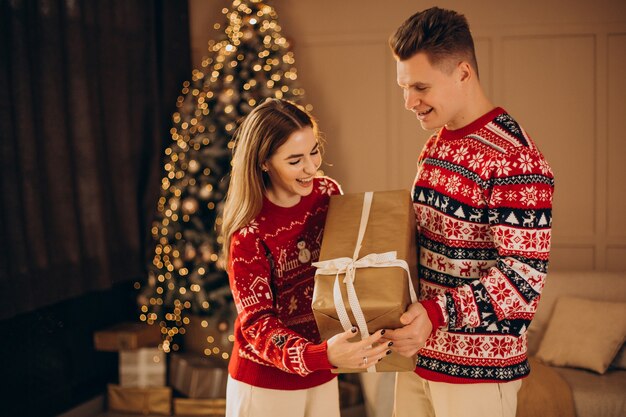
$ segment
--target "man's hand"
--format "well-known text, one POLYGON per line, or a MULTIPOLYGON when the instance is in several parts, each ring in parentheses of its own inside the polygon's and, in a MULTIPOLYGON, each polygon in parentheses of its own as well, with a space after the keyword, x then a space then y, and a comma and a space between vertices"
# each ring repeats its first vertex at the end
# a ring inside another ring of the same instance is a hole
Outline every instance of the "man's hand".
POLYGON ((400 320, 404 327, 393 330, 386 330, 384 338, 393 341, 392 350, 406 357, 410 357, 417 353, 425 344, 432 331, 433 327, 426 310, 418 301, 410 305, 406 312, 401 316, 400 320))

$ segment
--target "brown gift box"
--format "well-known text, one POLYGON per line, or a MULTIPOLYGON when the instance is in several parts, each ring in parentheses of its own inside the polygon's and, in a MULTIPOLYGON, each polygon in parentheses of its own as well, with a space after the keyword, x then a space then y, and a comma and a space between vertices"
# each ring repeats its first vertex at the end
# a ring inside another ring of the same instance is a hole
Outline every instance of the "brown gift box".
POLYGON ((216 417, 221 417, 225 416, 226 401, 224 398, 210 399, 198 399, 176 398, 174 400, 174 416, 193 416, 216 417))
POLYGON ((136 350, 124 351, 119 351, 119 385, 123 387, 158 387, 165 386, 166 366, 166 359, 164 351, 159 348, 141 348, 136 350))
POLYGON ((94 337, 94 341, 95 349, 101 351, 109 351, 132 350, 144 347, 157 347, 162 341, 160 329, 158 325, 149 325, 145 323, 137 322, 127 322, 125 323, 120 323, 111 327, 95 332, 94 337))
POLYGON ((156 387, 146 388, 122 387, 112 384, 108 384, 108 406, 109 410, 115 411, 144 414, 145 415, 154 414, 171 415, 172 390, 170 387, 156 387))
POLYGON ((191 353, 172 353, 170 361, 169 385, 187 397, 196 399, 199 398, 207 399, 212 398, 225 398, 226 392, 226 384, 228 376, 227 363, 220 359, 210 358, 191 353))
MULTIPOLYGON (((374 192, 367 225, 358 257, 360 259, 369 254, 381 254, 392 251, 397 252, 397 259, 404 260, 408 263, 414 290, 418 288, 417 277, 416 234, 415 215, 409 192, 405 190, 374 192)), ((394 329, 402 326, 399 319, 411 303, 409 284, 406 271, 398 267, 367 267, 356 269, 354 287, 370 334, 381 329, 394 329)), ((352 259, 357 242, 364 201, 364 193, 332 196, 326 221, 319 262, 345 257, 352 259)), ((320 275, 316 275, 312 304, 313 311, 322 339, 326 340, 338 333, 344 331, 334 303, 333 286, 337 275, 320 275)), ((377 372, 414 371, 417 356, 407 358, 393 352, 374 365, 377 372)), ((339 274, 340 289, 350 321, 353 325, 357 324, 348 301, 346 286, 343 282, 345 274, 339 274)), ((354 369, 340 368, 332 371, 336 373, 365 372, 365 369, 354 369)), ((351 340, 360 340, 360 335, 351 340)))

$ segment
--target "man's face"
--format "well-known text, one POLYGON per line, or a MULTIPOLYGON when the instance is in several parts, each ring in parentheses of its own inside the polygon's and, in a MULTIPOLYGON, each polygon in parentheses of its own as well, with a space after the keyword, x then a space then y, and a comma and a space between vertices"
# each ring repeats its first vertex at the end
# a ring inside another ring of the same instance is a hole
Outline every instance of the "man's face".
MULTIPOLYGON (((445 125, 449 130, 454 130, 465 125, 462 114, 465 96, 463 90, 462 71, 457 64, 449 68, 436 66, 432 66, 425 53, 421 52, 406 60, 397 62, 397 82, 403 91, 406 110, 414 111, 423 129, 428 130, 438 129, 445 125)), ((448 67, 453 63, 446 63, 448 67)))

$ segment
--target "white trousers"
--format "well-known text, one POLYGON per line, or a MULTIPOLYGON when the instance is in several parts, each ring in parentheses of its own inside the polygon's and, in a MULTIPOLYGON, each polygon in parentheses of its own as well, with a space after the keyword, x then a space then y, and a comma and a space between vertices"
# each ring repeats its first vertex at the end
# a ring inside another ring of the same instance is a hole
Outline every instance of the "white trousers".
POLYGON ((515 417, 517 405, 517 394, 522 384, 521 380, 503 383, 453 384, 428 381, 421 378, 413 372, 398 372, 396 380, 394 411, 394 417, 515 417))
POLYGON ((340 417, 339 395, 337 378, 313 388, 297 390, 281 390, 261 388, 250 385, 234 379, 229 376, 227 384, 226 403, 226 417, 340 417))

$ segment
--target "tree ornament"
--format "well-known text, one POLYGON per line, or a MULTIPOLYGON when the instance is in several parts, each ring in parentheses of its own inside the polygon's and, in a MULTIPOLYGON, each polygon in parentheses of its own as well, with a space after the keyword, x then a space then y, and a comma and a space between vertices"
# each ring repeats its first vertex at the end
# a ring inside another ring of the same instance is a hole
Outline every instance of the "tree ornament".
POLYGON ((194 174, 198 172, 200 170, 201 166, 199 162, 197 160, 193 159, 189 161, 188 168, 189 173, 194 174))
POLYGON ((194 259, 195 257, 197 252, 195 248, 192 244, 188 243, 187 245, 186 243, 184 255, 186 261, 190 261, 194 259))
POLYGON ((183 213, 188 215, 193 214, 198 210, 199 206, 199 205, 198 201, 194 198, 189 197, 182 201, 182 209, 183 213))

